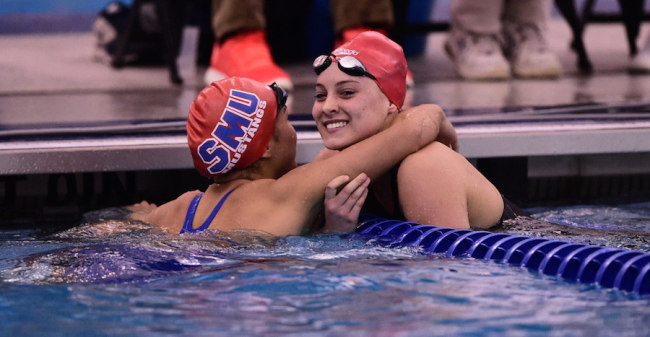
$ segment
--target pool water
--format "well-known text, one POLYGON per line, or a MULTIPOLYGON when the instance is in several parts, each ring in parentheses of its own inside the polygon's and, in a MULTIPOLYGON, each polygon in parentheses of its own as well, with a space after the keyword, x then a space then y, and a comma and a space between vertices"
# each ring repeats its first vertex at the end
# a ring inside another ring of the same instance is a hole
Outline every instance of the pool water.
MULTIPOLYGON (((101 336, 110 335, 201 336, 257 336, 280 335, 309 336, 605 336, 650 336, 650 297, 573 282, 490 261, 421 254, 416 248, 390 248, 339 235, 282 238, 276 242, 264 237, 234 236, 212 233, 174 237, 159 234, 140 224, 109 220, 100 224, 86 225, 53 235, 33 230, 0 230, 0 336, 101 336)), ((531 209, 535 218, 561 223, 563 230, 543 228, 533 234, 593 243, 605 237, 608 245, 648 251, 647 239, 650 235, 650 202, 621 205, 595 205, 531 209)), ((509 233, 529 234, 525 225, 506 228, 509 233)))

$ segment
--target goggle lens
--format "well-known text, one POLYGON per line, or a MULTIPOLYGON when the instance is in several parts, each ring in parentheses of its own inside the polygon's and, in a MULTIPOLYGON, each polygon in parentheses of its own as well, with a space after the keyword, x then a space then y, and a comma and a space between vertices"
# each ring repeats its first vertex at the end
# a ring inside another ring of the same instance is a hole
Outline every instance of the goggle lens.
POLYGON ((320 75, 324 70, 328 68, 331 63, 330 55, 321 55, 314 60, 313 65, 314 70, 317 75, 320 75))
POLYGON ((366 76, 374 80, 377 80, 374 76, 367 71, 367 69, 360 60, 352 56, 348 56, 338 57, 334 55, 330 54, 331 55, 322 55, 316 58, 313 63, 313 67, 316 74, 319 75, 326 69, 330 66, 332 62, 331 58, 336 58, 339 69, 345 73, 352 76, 366 76))

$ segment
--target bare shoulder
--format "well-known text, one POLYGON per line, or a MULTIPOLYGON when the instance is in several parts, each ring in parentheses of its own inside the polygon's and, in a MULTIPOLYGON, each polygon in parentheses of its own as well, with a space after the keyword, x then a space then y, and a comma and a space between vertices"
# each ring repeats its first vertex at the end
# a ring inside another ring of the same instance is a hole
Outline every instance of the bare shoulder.
POLYGON ((226 224, 222 224, 220 228, 224 230, 240 229, 261 231, 278 236, 302 234, 305 224, 309 222, 312 206, 310 202, 301 202, 301 194, 299 185, 289 189, 287 185, 273 179, 258 179, 240 186, 237 190, 229 199, 227 208, 223 209, 222 216, 231 220, 226 224))
POLYGON ((157 208, 144 219, 145 222, 159 226, 171 233, 179 233, 186 211, 194 197, 201 192, 197 190, 193 191, 185 192, 175 199, 164 204, 157 208))
POLYGON ((291 191, 274 179, 258 179, 239 186, 236 192, 229 197, 231 204, 241 205, 245 205, 246 214, 258 216, 271 213, 275 210, 283 206, 290 197, 291 191))
POLYGON ((476 180, 483 177, 470 162, 464 157, 444 144, 437 142, 433 142, 415 153, 405 158, 398 168, 398 183, 401 184, 410 182, 411 184, 434 183, 430 180, 436 180, 435 184, 441 184, 447 187, 452 186, 463 188, 476 183, 476 180))
POLYGON ((448 186, 464 186, 467 182, 469 177, 473 175, 472 170, 474 168, 463 156, 441 143, 437 142, 433 142, 415 153, 408 156, 400 163, 397 174, 399 186, 404 184, 410 188, 422 184, 429 185, 434 184, 448 186))
POLYGON ((188 208, 193 198, 202 192, 195 190, 193 191, 189 191, 182 194, 174 200, 162 205, 157 209, 164 209, 164 211, 168 213, 172 212, 175 214, 179 212, 182 214, 186 213, 184 211, 188 208))
POLYGON ((194 191, 189 191, 182 194, 175 200, 179 202, 180 203, 189 203, 197 195, 201 193, 201 191, 197 190, 192 190, 194 191))
POLYGON ((168 208, 169 211, 177 211, 187 209, 193 198, 197 195, 201 193, 201 191, 196 190, 192 191, 189 191, 182 194, 175 199, 159 207, 160 208, 168 208))
POLYGON ((462 157, 460 154, 448 146, 437 141, 436 141, 429 144, 421 149, 414 154, 423 154, 427 155, 432 154, 445 155, 462 157))
POLYGON ((244 196, 248 200, 252 200, 257 199, 264 200, 268 199, 272 200, 282 194, 282 191, 279 190, 279 179, 257 179, 244 184, 239 186, 237 190, 241 190, 245 193, 240 193, 239 196, 244 196))
POLYGON ((461 155, 447 146, 441 143, 436 141, 424 147, 417 152, 406 157, 402 162, 400 166, 400 171, 406 170, 409 171, 415 169, 420 169, 424 166, 431 168, 437 166, 453 167, 459 165, 469 164, 465 158, 461 155))
POLYGON ((503 210, 503 203, 498 189, 486 178, 463 156, 443 144, 435 142, 406 158, 399 167, 398 176, 398 184, 400 188, 400 199, 403 205, 412 205, 410 214, 408 206, 404 207, 405 214, 419 220, 455 227, 459 224, 463 224, 460 228, 487 228, 497 222, 503 210), (418 209, 426 209, 427 204, 438 210, 435 214, 418 214, 418 209))

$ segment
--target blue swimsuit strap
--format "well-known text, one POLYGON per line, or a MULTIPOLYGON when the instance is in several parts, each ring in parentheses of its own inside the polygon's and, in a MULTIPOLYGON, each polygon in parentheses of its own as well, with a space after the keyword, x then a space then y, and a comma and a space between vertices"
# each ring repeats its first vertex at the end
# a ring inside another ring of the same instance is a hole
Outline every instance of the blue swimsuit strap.
POLYGON ((216 215, 226 200, 229 196, 237 188, 235 187, 223 196, 211 213, 201 226, 197 228, 193 228, 192 224, 198 205, 204 193, 197 194, 192 200, 187 212, 183 227, 180 233, 191 232, 197 232, 202 231, 208 228, 216 215))

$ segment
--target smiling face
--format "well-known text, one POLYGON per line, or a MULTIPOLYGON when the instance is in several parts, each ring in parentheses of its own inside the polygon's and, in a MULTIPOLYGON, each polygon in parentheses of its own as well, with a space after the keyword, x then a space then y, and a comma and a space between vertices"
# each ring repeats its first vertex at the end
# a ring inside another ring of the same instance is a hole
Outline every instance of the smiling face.
POLYGON ((351 76, 344 73, 335 66, 330 66, 318 76, 315 92, 315 102, 312 109, 312 115, 326 147, 330 149, 340 150, 371 136, 388 127, 398 111, 397 107, 391 103, 373 80, 364 76, 351 76))

